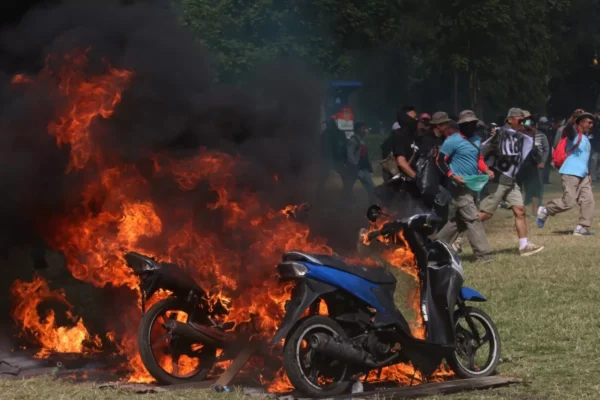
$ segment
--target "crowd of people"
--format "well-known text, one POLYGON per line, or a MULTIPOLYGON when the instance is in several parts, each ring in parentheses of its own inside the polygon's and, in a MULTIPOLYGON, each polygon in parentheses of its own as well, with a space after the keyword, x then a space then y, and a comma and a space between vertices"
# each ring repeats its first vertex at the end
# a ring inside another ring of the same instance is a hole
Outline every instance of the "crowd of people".
POLYGON ((511 107, 502 124, 484 124, 472 110, 464 110, 457 116, 450 116, 444 111, 418 114, 413 107, 407 106, 399 111, 389 136, 382 142, 380 165, 384 183, 376 187, 372 178, 373 168, 365 140, 370 131, 365 124, 358 123, 349 139, 337 126, 334 119, 328 122, 322 135, 323 162, 316 195, 322 196, 325 182, 332 172, 339 175, 343 183, 342 195, 345 203, 351 202, 356 181, 360 181, 372 203, 381 203, 399 213, 433 212, 447 219, 447 223, 438 233, 438 238, 452 245, 458 252, 462 251, 463 236, 468 239, 478 263, 489 263, 492 250, 485 231, 485 222, 491 219, 498 208, 511 209, 514 216, 518 247, 521 256, 530 256, 543 251, 544 247, 528 240, 527 206, 531 205, 531 216, 535 216, 538 228, 544 228, 547 218, 579 206, 580 216, 572 234, 578 236, 593 236, 592 226, 595 208, 591 181, 597 177, 600 148, 600 124, 594 124, 600 117, 600 109, 595 115, 578 108, 566 121, 552 121, 545 117, 536 117, 526 110, 511 107), (550 173, 553 167, 557 168, 562 180, 563 196, 543 204, 544 185, 550 183, 550 173))

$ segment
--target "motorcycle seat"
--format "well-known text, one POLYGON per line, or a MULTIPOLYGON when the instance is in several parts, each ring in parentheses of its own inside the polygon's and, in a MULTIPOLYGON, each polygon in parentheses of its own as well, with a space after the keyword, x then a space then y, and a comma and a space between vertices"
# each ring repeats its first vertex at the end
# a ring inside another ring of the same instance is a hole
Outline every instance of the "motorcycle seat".
POLYGON ((162 263, 158 262, 152 258, 146 256, 135 252, 128 252, 124 257, 128 264, 139 274, 143 273, 143 266, 145 263, 151 266, 152 270, 161 275, 161 280, 172 288, 176 288, 184 290, 193 290, 204 294, 203 290, 192 277, 185 272, 184 268, 178 265, 170 263, 162 263))
POLYGON ((315 264, 330 267, 362 278, 373 283, 384 284, 391 284, 397 282, 393 274, 384 267, 370 267, 346 263, 343 259, 337 256, 329 255, 312 254, 299 252, 289 252, 284 255, 284 261, 306 261, 315 264))

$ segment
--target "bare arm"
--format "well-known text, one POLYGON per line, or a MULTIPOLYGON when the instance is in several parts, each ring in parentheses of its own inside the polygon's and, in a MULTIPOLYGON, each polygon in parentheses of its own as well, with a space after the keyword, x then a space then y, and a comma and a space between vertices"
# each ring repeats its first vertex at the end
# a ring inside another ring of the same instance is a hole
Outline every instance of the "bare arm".
POLYGON ((403 156, 398 156, 396 159, 399 167, 402 172, 408 176, 412 178, 416 178, 416 173, 412 168, 408 162, 408 160, 403 156))

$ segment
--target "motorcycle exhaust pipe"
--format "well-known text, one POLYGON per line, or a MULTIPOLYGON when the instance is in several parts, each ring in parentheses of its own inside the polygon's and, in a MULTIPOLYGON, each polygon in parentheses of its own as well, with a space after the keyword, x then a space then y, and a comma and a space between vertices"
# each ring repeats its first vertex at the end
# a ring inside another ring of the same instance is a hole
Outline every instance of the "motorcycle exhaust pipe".
POLYGON ((223 341, 208 335, 207 333, 201 331, 190 324, 181 322, 174 320, 168 320, 164 325, 165 329, 171 332, 171 334, 179 336, 190 340, 196 342, 208 345, 219 348, 222 348, 224 345, 223 341))
POLYGON ((325 333, 315 333, 310 336, 309 340, 309 344, 312 349, 336 359, 352 364, 356 364, 366 366, 372 368, 376 368, 378 364, 369 353, 362 349, 356 347, 348 341, 339 337, 335 338, 332 336, 325 333))

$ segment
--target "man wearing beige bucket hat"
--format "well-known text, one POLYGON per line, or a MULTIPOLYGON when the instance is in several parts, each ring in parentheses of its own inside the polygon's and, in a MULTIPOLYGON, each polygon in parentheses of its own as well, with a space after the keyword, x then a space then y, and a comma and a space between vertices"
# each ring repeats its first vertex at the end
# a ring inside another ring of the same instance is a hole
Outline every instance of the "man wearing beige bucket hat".
POLYGON ((452 210, 450 214, 448 223, 437 233, 440 240, 450 244, 461 234, 466 234, 478 262, 483 263, 489 262, 488 254, 492 252, 488 242, 484 227, 480 219, 475 202, 476 193, 469 189, 465 183, 465 177, 477 176, 481 172, 485 172, 492 176, 493 174, 483 162, 480 153, 480 138, 475 134, 478 120, 474 112, 470 110, 466 110, 460 113, 458 123, 461 131, 454 130, 444 142, 437 158, 437 163, 441 172, 452 180, 450 191, 453 199, 452 210))

